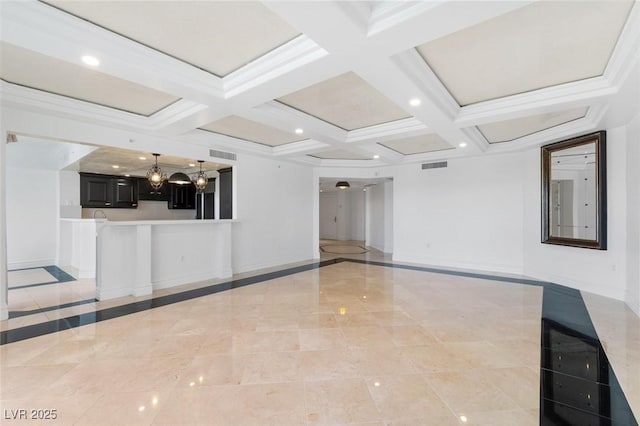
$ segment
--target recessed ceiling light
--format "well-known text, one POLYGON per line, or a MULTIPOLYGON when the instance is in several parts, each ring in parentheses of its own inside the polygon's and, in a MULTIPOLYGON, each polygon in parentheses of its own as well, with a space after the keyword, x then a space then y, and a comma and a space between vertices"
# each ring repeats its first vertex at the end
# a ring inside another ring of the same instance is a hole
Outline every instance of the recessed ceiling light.
POLYGON ((112 165, 112 168, 117 169, 121 168, 120 167, 119 165, 112 165))
POLYGON ((130 174, 124 174, 125 177, 130 177, 130 174))
POLYGON ((417 98, 412 98, 409 102, 410 105, 416 107, 420 105, 421 105, 421 99, 417 98))
POLYGON ((373 154, 373 159, 379 159, 380 157, 380 155, 376 154, 374 156, 373 154))
POLYGON ((190 166, 188 167, 195 167, 195 165, 196 164, 192 163, 187 164, 190 166))
POLYGON ((462 142, 457 145, 462 148, 463 148, 467 146, 467 143, 466 142, 462 142))
POLYGON ((142 156, 140 156, 139 159, 140 160, 144 161, 144 160, 148 159, 146 157, 142 156))
POLYGON ((299 135, 304 133, 304 130, 301 128, 296 128, 295 131, 296 134, 300 134, 299 135))
POLYGON ((96 57, 88 55, 86 55, 81 57, 81 59, 83 63, 90 66, 95 67, 99 66, 100 62, 96 57))

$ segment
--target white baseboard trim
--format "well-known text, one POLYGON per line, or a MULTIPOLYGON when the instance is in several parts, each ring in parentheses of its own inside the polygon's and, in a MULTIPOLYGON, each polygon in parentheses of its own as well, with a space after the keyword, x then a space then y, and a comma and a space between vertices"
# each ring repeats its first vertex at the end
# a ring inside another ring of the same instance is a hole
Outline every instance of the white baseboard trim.
POLYGON ((394 253, 392 261, 400 263, 411 263, 425 266, 425 267, 453 269, 458 269, 468 271, 478 271, 490 273, 493 272, 498 273, 523 275, 523 268, 514 266, 494 264, 452 261, 444 259, 432 258, 399 253, 394 253))
POLYGON ((21 269, 38 268, 40 267, 56 265, 55 257, 50 259, 43 259, 27 261, 17 262, 9 262, 7 267, 8 271, 21 269))
POLYGON ((152 286, 153 290, 163 289, 172 287, 204 281, 208 280, 228 278, 232 276, 231 270, 226 270, 218 274, 204 273, 192 274, 183 276, 176 278, 165 280, 152 282, 152 286))

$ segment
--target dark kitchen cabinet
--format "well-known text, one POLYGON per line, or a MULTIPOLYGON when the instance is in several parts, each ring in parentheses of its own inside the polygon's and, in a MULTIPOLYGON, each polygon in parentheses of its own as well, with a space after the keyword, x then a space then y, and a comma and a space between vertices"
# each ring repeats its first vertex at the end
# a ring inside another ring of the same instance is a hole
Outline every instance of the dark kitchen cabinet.
POLYGON ((232 196, 232 168, 228 168, 219 170, 218 169, 219 175, 220 209, 220 219, 233 219, 233 210, 232 205, 233 201, 232 196))
POLYGON ((80 195, 82 207, 110 207, 113 199, 113 188, 110 178, 103 175, 81 174, 80 179, 80 195))
POLYGON ((196 191, 195 186, 192 184, 181 185, 177 184, 170 184, 170 192, 171 196, 168 205, 168 209, 196 209, 196 200, 195 202, 196 191))
POLYGON ((116 176, 87 173, 80 173, 80 196, 81 206, 87 208, 137 208, 138 198, 138 187, 135 179, 116 176))
POLYGON ((168 182, 164 182, 160 188, 156 189, 152 187, 147 178, 138 178, 138 190, 139 200, 152 201, 170 201, 171 196, 170 185, 168 182))
POLYGON ((113 190, 113 203, 115 207, 137 207, 138 199, 138 187, 136 179, 124 178, 115 178, 112 180, 113 190))

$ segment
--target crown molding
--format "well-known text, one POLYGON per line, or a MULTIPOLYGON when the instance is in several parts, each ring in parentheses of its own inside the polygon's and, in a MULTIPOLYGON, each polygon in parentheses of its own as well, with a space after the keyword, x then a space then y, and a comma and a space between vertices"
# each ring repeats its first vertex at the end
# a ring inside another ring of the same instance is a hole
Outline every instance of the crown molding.
POLYGON ((328 55, 328 52, 303 34, 266 54, 223 78, 224 96, 228 99, 250 89, 263 84, 273 79, 288 73, 302 66, 320 59, 328 55))

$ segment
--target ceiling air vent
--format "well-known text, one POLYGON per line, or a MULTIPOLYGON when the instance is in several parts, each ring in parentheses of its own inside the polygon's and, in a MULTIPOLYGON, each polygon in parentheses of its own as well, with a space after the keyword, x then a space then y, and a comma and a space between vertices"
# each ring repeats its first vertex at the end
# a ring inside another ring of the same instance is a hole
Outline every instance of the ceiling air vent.
POLYGON ((228 160, 232 160, 235 161, 236 159, 236 154, 234 153, 226 152, 212 149, 211 148, 209 153, 210 157, 214 157, 228 160))
POLYGON ((446 168, 447 166, 447 161, 440 161, 442 162, 424 163, 422 164, 422 168, 423 170, 428 169, 442 168, 446 168))

